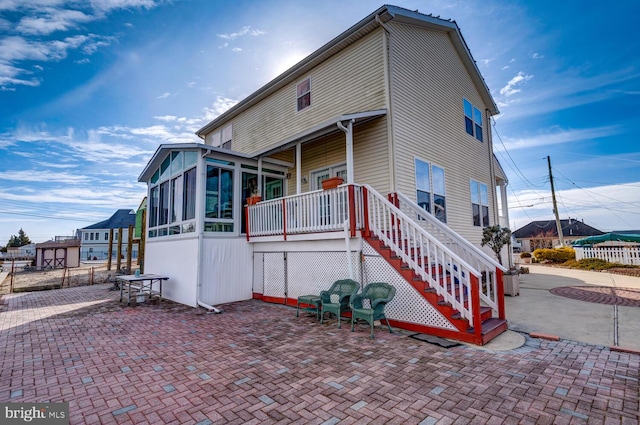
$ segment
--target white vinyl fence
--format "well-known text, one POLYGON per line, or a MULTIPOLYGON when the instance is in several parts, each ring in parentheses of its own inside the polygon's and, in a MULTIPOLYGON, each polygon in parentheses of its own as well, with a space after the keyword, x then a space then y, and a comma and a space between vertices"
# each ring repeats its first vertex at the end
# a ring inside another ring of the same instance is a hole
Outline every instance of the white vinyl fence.
POLYGON ((580 260, 584 258, 596 258, 604 260, 608 262, 625 264, 630 265, 640 265, 640 247, 574 247, 576 255, 576 260, 580 260))

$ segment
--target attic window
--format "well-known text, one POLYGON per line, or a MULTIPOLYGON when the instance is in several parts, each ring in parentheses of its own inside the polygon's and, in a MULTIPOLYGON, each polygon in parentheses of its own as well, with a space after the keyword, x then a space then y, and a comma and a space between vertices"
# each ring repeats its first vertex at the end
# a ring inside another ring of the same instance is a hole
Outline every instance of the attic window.
POLYGON ((482 142, 483 140, 483 132, 482 115, 481 111, 470 103, 467 99, 463 99, 463 107, 465 118, 465 129, 467 133, 473 136, 478 140, 482 142))
POLYGON ((297 85, 297 111, 300 111, 311 105, 310 78, 307 78, 297 85))
POLYGON ((222 130, 221 147, 224 149, 231 149, 232 135, 232 124, 229 124, 229 125, 223 128, 222 130))

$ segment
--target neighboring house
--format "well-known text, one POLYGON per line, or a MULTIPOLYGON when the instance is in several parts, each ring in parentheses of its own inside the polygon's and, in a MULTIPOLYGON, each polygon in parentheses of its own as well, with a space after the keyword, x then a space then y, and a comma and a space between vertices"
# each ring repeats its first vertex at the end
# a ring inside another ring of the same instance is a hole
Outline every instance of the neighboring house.
POLYGON ((80 263, 80 239, 68 239, 60 240, 56 239, 42 243, 36 244, 36 269, 72 268, 79 267, 80 263))
MULTIPOLYGON (((122 238, 121 247, 121 254, 123 258, 127 256, 128 237, 129 233, 128 229, 130 225, 135 227, 136 221, 136 211, 129 209, 119 209, 108 219, 78 230, 81 241, 81 250, 80 255, 82 260, 104 260, 108 259, 110 232, 113 231, 112 244, 112 259, 117 255, 117 248, 120 237, 122 238), (119 229, 122 229, 122 236, 119 236, 119 229)), ((137 258, 137 245, 133 244, 132 258, 137 258)))
POLYGON ((24 245, 20 247, 7 247, 7 253, 6 258, 18 258, 29 257, 33 258, 36 254, 36 243, 29 243, 31 244, 24 245))
POLYGON ((196 132, 205 143, 160 145, 138 179, 148 184, 147 231, 144 272, 169 276, 162 295, 184 304, 205 306, 253 298, 294 305, 299 295, 319 293, 337 279, 351 277, 364 284, 383 280, 396 286, 397 294, 386 310, 392 326, 483 344, 506 329, 502 283, 503 268, 480 245, 484 226, 508 223, 504 173, 493 153, 490 118, 499 112, 455 22, 392 6, 383 6, 196 132), (321 181, 338 176, 347 184, 321 191, 321 181), (262 202, 247 206, 247 197, 260 194, 262 202))
MULTIPOLYGON (((521 248, 522 252, 532 252, 536 249, 541 248, 552 248, 560 245, 558 234, 556 220, 543 220, 541 221, 534 221, 516 230, 513 234, 517 242, 521 242, 521 248)), ((569 218, 564 220, 560 220, 565 245, 569 245, 574 241, 583 237, 602 235, 603 232, 576 219, 569 218)))

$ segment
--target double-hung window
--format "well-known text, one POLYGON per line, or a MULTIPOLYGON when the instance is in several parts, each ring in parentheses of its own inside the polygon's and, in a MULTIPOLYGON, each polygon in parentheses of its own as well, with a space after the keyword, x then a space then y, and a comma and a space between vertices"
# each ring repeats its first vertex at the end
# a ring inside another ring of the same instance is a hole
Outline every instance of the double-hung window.
POLYGON ((296 88, 297 92, 297 111, 300 111, 311 105, 311 91, 310 78, 307 78, 301 82, 297 84, 296 88))
POLYGON ((470 188, 473 220, 473 226, 489 227, 488 185, 472 180, 470 181, 470 188))
POLYGON ((474 137, 478 140, 482 142, 483 140, 483 123, 482 114, 480 110, 472 104, 466 99, 463 99, 463 107, 465 119, 465 129, 467 133, 474 137))
POLYGON ((441 221, 446 223, 446 202, 445 179, 444 169, 419 159, 415 159, 415 168, 417 199, 417 203, 424 209, 433 215, 441 221))

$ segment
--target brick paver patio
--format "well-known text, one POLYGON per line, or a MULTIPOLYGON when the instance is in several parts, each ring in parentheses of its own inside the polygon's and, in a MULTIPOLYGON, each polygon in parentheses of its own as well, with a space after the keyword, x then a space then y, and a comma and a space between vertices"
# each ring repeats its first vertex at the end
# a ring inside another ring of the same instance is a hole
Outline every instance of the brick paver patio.
POLYGON ((117 292, 109 291, 105 285, 5 296, 0 310, 0 402, 69 401, 72 423, 111 423, 128 424, 297 423, 336 424, 367 423, 430 424, 466 423, 483 424, 565 424, 574 423, 639 424, 639 355, 613 352, 607 348, 564 340, 556 342, 528 338, 524 346, 508 352, 489 352, 462 346, 446 349, 376 328, 376 339, 371 341, 365 325, 352 334, 347 325, 338 330, 335 320, 321 325, 305 314, 296 319, 294 308, 249 301, 223 305, 224 313, 217 315, 167 302, 129 307, 119 305, 117 292))

